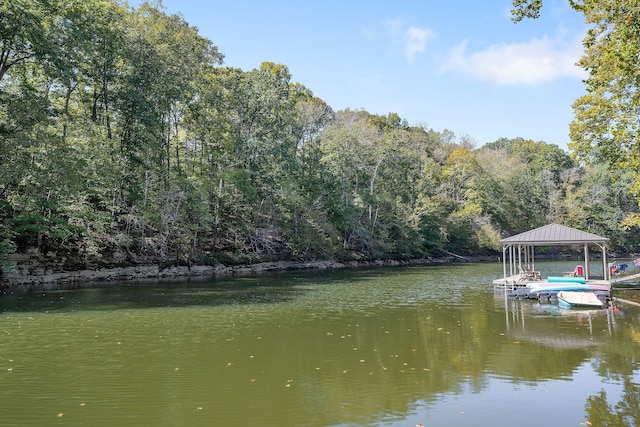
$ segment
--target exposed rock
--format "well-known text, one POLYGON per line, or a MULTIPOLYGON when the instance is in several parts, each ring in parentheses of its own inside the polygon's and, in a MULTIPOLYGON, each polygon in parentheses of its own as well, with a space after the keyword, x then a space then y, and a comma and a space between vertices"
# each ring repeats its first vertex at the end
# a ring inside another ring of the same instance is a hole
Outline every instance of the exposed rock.
POLYGON ((81 286, 85 284, 100 282, 129 281, 147 279, 158 279, 186 277, 214 277, 250 275, 276 271, 297 270, 320 270, 346 268, 452 263, 461 261, 455 258, 437 259, 429 258, 403 261, 393 260, 346 261, 340 262, 331 260, 290 262, 282 261, 230 266, 222 265, 161 266, 157 261, 152 259, 136 260, 141 263, 132 263, 130 257, 123 253, 114 253, 110 259, 89 262, 69 259, 63 255, 50 252, 43 254, 36 250, 29 250, 23 253, 12 255, 10 259, 15 268, 1 271, 0 278, 0 288, 9 289, 28 289, 34 287, 81 286))

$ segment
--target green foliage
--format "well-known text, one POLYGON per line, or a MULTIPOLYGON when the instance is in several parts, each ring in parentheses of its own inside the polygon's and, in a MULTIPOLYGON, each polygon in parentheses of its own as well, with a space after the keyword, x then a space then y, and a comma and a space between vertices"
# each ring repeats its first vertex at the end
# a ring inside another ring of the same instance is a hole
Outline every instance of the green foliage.
POLYGON ((514 22, 518 22, 525 18, 530 18, 537 19, 540 15, 540 10, 542 6, 542 0, 513 0, 514 9, 511 10, 512 15, 512 19, 514 22))
MULTIPOLYGON (((638 42, 640 35, 640 3, 636 0, 630 1, 609 0, 599 2, 586 0, 579 10, 584 14, 586 22, 592 25, 584 41, 586 51, 579 63, 590 74, 586 81, 587 93, 574 102, 575 118, 570 127, 571 147, 580 159, 593 162, 604 160, 612 169, 629 169, 637 176, 640 169, 640 126, 638 118, 640 80, 637 72, 640 49, 638 42)), ((632 191, 640 202, 640 181, 636 178, 632 191)), ((640 224, 630 216, 627 223, 636 225, 640 224)))
POLYGON ((15 233, 10 223, 10 220, 12 216, 11 206, 7 201, 0 199, 0 269, 10 267, 8 256, 15 251, 15 233))
POLYGON ((15 217, 11 222, 14 234, 14 241, 22 247, 35 246, 45 246, 49 248, 63 246, 71 240, 77 238, 82 228, 69 224, 67 220, 57 217, 51 217, 35 214, 23 215, 15 217))
MULTIPOLYGON (((631 171, 634 181, 631 190, 640 204, 640 182, 638 178, 640 170, 640 124, 638 120, 640 76, 637 71, 640 57, 640 2, 636 0, 569 0, 570 5, 583 16, 590 27, 584 40, 585 51, 578 64, 587 71, 586 92, 573 103, 575 116, 570 126, 570 148, 577 159, 592 164, 606 163, 615 176, 619 170, 631 171)), ((537 17, 542 6, 542 0, 514 0, 513 20, 518 21, 525 17, 537 17)), ((622 227, 628 230, 640 226, 639 216, 634 212, 627 212, 622 227)), ((612 223, 611 217, 606 223, 612 223)), ((619 213, 613 217, 620 218, 619 213)), ((616 230, 620 223, 616 223, 616 230)))
POLYGON ((441 235, 442 224, 441 223, 441 217, 437 215, 432 215, 427 213, 420 215, 419 228, 423 244, 424 252, 427 255, 431 255, 435 256, 439 254, 442 248, 441 235))
MULTIPOLYGON (((303 85, 294 82, 286 65, 267 62, 249 72, 220 66, 224 56, 183 19, 146 2, 137 8, 106 0, 79 2, 17 0, 0 4, 0 47, 3 51, 0 82, 0 263, 6 268, 13 251, 63 249, 90 266, 147 262, 169 265, 247 263, 268 260, 411 258, 456 253, 468 255, 487 254, 499 250, 499 238, 553 221, 609 236, 616 250, 630 250, 640 243, 634 232, 640 221, 631 191, 638 190, 631 147, 618 160, 625 159, 625 171, 579 165, 559 147, 521 138, 500 140, 478 148, 447 130, 440 132, 409 124, 397 114, 376 115, 363 111, 335 111, 303 85)), ((590 159, 610 159, 615 145, 600 144, 590 159)), ((539 2, 514 2, 525 15, 533 15, 539 2)), ((609 113, 617 106, 613 98, 598 103, 609 113)))

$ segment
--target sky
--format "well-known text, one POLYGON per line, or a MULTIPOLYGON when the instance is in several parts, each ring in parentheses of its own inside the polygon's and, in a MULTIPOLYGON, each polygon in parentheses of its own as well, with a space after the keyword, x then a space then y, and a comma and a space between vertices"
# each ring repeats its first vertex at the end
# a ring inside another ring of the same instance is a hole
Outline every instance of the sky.
POLYGON ((582 41, 587 29, 580 14, 571 9, 567 0, 545 0, 540 19, 511 22, 512 0, 327 0, 323 1, 277 0, 162 0, 166 14, 179 14, 203 36, 210 40, 224 56, 224 65, 250 71, 266 61, 286 65, 292 75, 291 81, 304 85, 336 111, 348 108, 382 115, 396 113, 411 124, 441 132, 447 130, 453 132, 457 139, 469 139, 478 147, 501 138, 522 138, 545 142, 567 149, 569 125, 573 116, 572 103, 586 91, 583 81, 586 75, 576 64, 583 51, 582 41))

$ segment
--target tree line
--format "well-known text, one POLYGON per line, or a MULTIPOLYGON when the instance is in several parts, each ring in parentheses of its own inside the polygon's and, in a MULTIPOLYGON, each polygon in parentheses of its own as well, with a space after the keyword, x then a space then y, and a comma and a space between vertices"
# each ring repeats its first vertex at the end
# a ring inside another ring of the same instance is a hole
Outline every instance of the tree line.
POLYGON ((287 65, 266 62, 249 71, 223 66, 223 54, 179 15, 167 15, 159 5, 143 4, 136 8, 116 1, 10 0, 0 3, 0 260, 6 269, 12 253, 33 250, 56 253, 72 269, 98 265, 106 259, 122 263, 151 262, 178 264, 246 263, 269 260, 354 259, 405 259, 450 254, 471 255, 496 254, 502 237, 554 222, 610 237, 612 249, 629 253, 639 244, 635 227, 623 221, 638 214, 638 203, 632 192, 637 176, 632 167, 610 168, 605 158, 590 153, 591 161, 577 160, 553 144, 521 138, 497 140, 476 148, 469 138, 408 123, 396 114, 378 115, 362 110, 335 111, 303 84, 292 82, 287 65))

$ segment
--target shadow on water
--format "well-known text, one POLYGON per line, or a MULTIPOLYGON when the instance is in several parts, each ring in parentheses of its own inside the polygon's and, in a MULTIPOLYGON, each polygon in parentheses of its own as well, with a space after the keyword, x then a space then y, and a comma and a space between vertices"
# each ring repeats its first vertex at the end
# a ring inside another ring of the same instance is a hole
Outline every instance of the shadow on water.
POLYGON ((158 281, 154 280, 122 282, 110 282, 94 283, 77 287, 61 287, 57 289, 37 287, 27 290, 8 292, 0 296, 0 309, 1 313, 20 312, 36 312, 167 308, 269 304, 278 304, 291 301, 309 291, 303 285, 309 277, 316 286, 344 283, 347 276, 350 283, 365 280, 379 269, 359 270, 355 275, 353 270, 344 271, 314 272, 270 272, 251 276, 220 279, 210 278, 195 278, 158 281))

